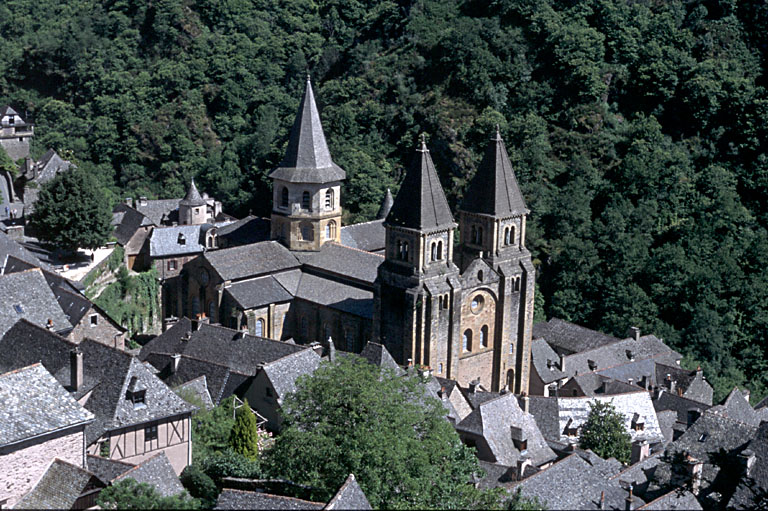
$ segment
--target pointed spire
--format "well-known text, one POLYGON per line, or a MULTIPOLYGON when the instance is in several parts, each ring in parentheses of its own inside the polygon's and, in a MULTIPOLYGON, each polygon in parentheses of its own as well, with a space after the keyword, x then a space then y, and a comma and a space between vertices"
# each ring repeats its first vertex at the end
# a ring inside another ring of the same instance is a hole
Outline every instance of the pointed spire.
POLYGON ((418 149, 385 222, 387 224, 420 230, 439 228, 451 228, 455 226, 454 220, 423 136, 418 149))
POLYGON ((285 156, 276 169, 271 172, 270 177, 290 182, 319 183, 338 181, 345 179, 345 172, 333 162, 326 142, 310 79, 308 73, 305 90, 290 136, 285 156))
POLYGON ((391 210, 394 200, 390 189, 388 188, 384 199, 377 214, 376 218, 379 220, 384 220, 387 216, 391 210))
POLYGON ((461 207, 464 211, 487 214, 497 216, 511 216, 528 213, 523 196, 520 190, 499 129, 497 124, 495 137, 491 141, 473 179, 470 184, 461 207))
POLYGON ((183 205, 196 206, 204 205, 206 204, 205 200, 201 196, 197 189, 193 179, 192 179, 184 199, 179 203, 183 205))

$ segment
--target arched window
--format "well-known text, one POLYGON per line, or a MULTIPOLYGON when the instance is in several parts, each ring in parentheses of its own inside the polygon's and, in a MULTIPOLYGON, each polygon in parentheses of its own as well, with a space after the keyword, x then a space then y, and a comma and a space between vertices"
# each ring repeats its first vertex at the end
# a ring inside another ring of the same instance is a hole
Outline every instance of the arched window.
POLYGON ((288 208, 289 204, 289 193, 287 187, 283 187, 281 193, 281 206, 284 208, 288 208))
POLYGON ((477 231, 475 226, 473 225, 471 228, 471 242, 473 243, 477 243, 477 231))
POLYGON ((333 219, 326 224, 326 232, 327 236, 325 236, 329 239, 335 239, 336 237, 336 223, 333 219))
POLYGON ((477 230, 477 244, 482 244, 483 242, 483 231, 482 227, 478 227, 477 230))
POLYGON ((472 329, 466 329, 463 335, 462 344, 462 351, 467 352, 472 350, 472 329))
POLYGON ((432 242, 431 247, 431 261, 433 261, 437 260, 437 244, 434 242, 432 242))
POLYGON ((326 192, 325 199, 325 208, 329 210, 330 210, 334 209, 335 205, 334 194, 334 190, 329 188, 326 192))
POLYGON ((259 337, 263 337, 264 335, 264 320, 262 319, 258 319, 255 324, 255 336, 259 337))
POLYGON ((509 245, 511 244, 510 227, 506 227, 505 229, 504 238, 504 243, 505 245, 509 245))
POLYGON ((443 365, 444 364, 440 363, 438 365, 438 374, 442 374, 443 372, 443 365))
POLYGON ((516 230, 514 225, 512 225, 510 231, 510 239, 509 244, 514 244, 515 242, 515 230, 516 230))
POLYGON ((481 329, 480 336, 480 344, 482 348, 484 348, 488 347, 488 327, 484 325, 481 329))
POLYGON ((309 192, 308 191, 304 191, 302 195, 302 209, 309 211, 311 211, 311 197, 309 192))
POLYGON ((403 260, 405 261, 409 261, 409 244, 407 241, 403 242, 403 260))
POLYGON ((300 226, 300 235, 302 241, 313 241, 313 228, 311 223, 307 222, 303 222, 300 226))
POLYGON ((439 241, 437 245, 437 260, 442 260, 443 256, 442 253, 443 249, 443 245, 442 241, 439 241))

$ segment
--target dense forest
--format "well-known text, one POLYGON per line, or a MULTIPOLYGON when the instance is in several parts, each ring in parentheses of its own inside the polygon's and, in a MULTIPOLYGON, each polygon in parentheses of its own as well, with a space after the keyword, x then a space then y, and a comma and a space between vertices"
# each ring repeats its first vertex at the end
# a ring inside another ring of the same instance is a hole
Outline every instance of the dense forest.
POLYGON ((388 186, 396 189, 420 133, 425 133, 451 204, 457 206, 496 124, 500 125, 531 211, 528 233, 546 313, 622 336, 631 324, 660 337, 685 354, 689 365, 701 363, 720 398, 734 385, 746 385, 759 397, 768 391, 768 203, 762 197, 768 186, 768 73, 768 5, 732 0, 152 0, 6 0, 0 4, 0 100, 30 114, 36 124, 35 155, 53 147, 99 177, 114 201, 122 196, 180 197, 190 176, 234 214, 269 214, 269 170, 280 160, 307 72, 311 73, 333 157, 347 172, 344 199, 347 223, 372 218, 388 186))

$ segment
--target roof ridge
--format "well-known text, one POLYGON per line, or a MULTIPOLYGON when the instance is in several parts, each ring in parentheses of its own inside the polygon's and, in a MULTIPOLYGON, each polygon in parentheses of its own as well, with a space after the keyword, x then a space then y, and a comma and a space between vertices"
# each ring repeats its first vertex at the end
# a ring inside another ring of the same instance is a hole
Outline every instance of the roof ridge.
POLYGON ((0 378, 3 378, 10 375, 21 372, 22 371, 27 370, 36 366, 42 365, 42 363, 41 362, 37 362, 30 365, 12 370, 6 372, 0 373, 0 378))
POLYGON ((283 356, 270 362, 267 362, 263 364, 264 367, 271 366, 279 362, 281 362, 285 359, 289 357, 304 353, 310 351, 315 352, 309 345, 295 345, 298 346, 305 346, 305 348, 283 356))
MULTIPOLYGON (((351 250, 363 253, 364 254, 378 257, 383 259, 386 257, 380 254, 377 254, 353 247, 342 244, 335 241, 327 242, 328 245, 333 245, 341 247, 351 250)), ((310 263, 304 263, 310 266, 310 263)))
POLYGON ((126 477, 126 475, 142 467, 145 463, 158 457, 165 454, 165 451, 161 450, 161 451, 143 460, 138 464, 134 465, 133 467, 112 479, 110 482, 114 482, 118 479, 126 477))
POLYGON ((285 499, 299 502, 303 502, 320 505, 325 505, 321 502, 307 500, 289 496, 279 495, 263 492, 252 490, 245 490, 234 488, 223 488, 222 492, 226 490, 227 491, 250 494, 255 494, 274 498, 285 499))
POLYGON ((75 347, 79 344, 69 340, 53 331, 49 330, 42 326, 36 324, 32 322, 26 318, 20 318, 13 326, 6 331, 0 339, 4 337, 10 330, 20 323, 22 323, 35 329, 53 335, 71 346, 75 347))

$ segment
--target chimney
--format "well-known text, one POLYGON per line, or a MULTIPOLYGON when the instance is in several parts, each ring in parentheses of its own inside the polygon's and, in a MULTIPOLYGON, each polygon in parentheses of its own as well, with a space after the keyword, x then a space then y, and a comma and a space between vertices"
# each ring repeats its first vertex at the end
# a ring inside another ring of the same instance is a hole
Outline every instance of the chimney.
POLYGON ((132 207, 133 203, 133 201, 131 197, 128 197, 124 198, 124 204, 130 207, 132 207))
POLYGON ((743 472, 746 477, 750 477, 753 466, 756 460, 756 455, 754 451, 750 449, 746 449, 738 455, 738 459, 742 468, 743 472))
POLYGON ((172 362, 170 367, 171 371, 171 374, 175 374, 177 372, 179 365, 181 357, 181 354, 172 354, 172 362))
POLYGON ((528 456, 521 456, 517 461, 517 480, 520 481, 523 479, 525 471, 527 467, 532 466, 532 462, 528 456))
POLYGON ((70 385, 74 391, 78 391, 82 387, 83 381, 83 353, 78 347, 70 351, 70 378, 71 380, 70 385))
POLYGON ((444 401, 446 401, 448 400, 448 396, 446 391, 445 386, 441 386, 439 393, 439 397, 444 401))
POLYGON ((560 357, 560 371, 565 372, 565 360, 566 356, 563 354, 561 354, 560 357))
POLYGON ((599 509, 601 510, 605 510, 605 491, 602 491, 601 493, 599 505, 599 509))
POLYGON ((336 358, 336 352, 334 343, 331 336, 329 336, 327 340, 328 356, 330 362, 335 362, 336 358))
POLYGON ((240 340, 245 339, 245 338, 248 333, 247 329, 241 329, 235 333, 234 339, 236 340, 240 340))
POLYGON ((650 377, 646 375, 643 375, 640 381, 640 386, 644 388, 646 390, 650 390, 650 377))
POLYGON ((688 455, 686 459, 686 465, 687 471, 691 479, 691 491, 694 495, 698 496, 701 484, 703 465, 701 461, 688 455))
POLYGON ((187 341, 191 340, 192 335, 192 331, 188 331, 182 336, 181 340, 183 341, 187 341))
POLYGON ((477 387, 479 384, 479 379, 475 379, 475 380, 470 381, 468 387, 469 392, 473 394, 477 391, 477 387))
POLYGON ((53 331, 54 327, 52 319, 49 318, 47 321, 46 326, 47 330, 52 331, 53 331))
POLYGON ((639 327, 633 326, 631 327, 630 327, 625 335, 635 340, 635 341, 639 341, 640 340, 641 332, 639 327))
POLYGON ((745 388, 745 389, 742 390, 742 393, 747 402, 749 402, 750 398, 750 390, 745 388))
POLYGON ((634 507, 633 486, 631 483, 628 488, 628 495, 626 499, 625 500, 625 510, 628 511, 632 511, 634 507))
POLYGON ((530 405, 530 399, 524 391, 521 395, 522 406, 522 410, 526 413, 529 413, 530 405))
POLYGON ((147 197, 143 196, 140 196, 138 202, 139 205, 142 206, 146 206, 147 204, 147 197))
POLYGON ((633 464, 638 463, 647 459, 650 453, 650 444, 645 440, 640 441, 632 443, 631 458, 630 463, 633 464))
POLYGON ((676 388, 677 390, 676 384, 678 383, 674 380, 670 380, 672 381, 669 381, 669 392, 672 394, 676 393, 676 388))

